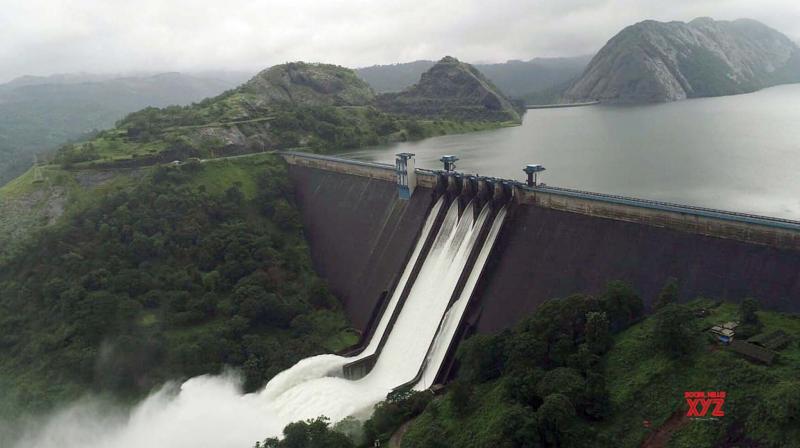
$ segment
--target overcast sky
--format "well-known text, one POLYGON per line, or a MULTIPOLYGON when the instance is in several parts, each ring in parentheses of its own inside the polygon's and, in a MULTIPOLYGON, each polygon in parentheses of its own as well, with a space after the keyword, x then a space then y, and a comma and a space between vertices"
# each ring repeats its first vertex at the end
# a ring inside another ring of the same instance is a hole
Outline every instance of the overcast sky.
POLYGON ((568 56, 594 53, 623 26, 645 19, 689 20, 700 15, 718 19, 755 18, 800 41, 800 0, 489 0, 385 0, 379 1, 345 0, 0 0, 0 82, 25 74, 41 75, 70 72, 122 73, 130 71, 256 70, 282 62, 297 60, 330 62, 353 67, 434 58, 449 54, 470 62, 494 62, 543 56, 568 56))

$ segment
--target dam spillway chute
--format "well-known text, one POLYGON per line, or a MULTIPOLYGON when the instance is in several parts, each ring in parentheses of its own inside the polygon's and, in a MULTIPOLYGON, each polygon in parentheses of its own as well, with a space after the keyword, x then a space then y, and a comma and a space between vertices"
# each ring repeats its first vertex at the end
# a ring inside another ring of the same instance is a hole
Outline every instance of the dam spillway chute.
POLYGON ((468 204, 460 215, 458 202, 452 201, 439 233, 411 290, 397 321, 393 327, 383 351, 370 375, 374 375, 392 388, 409 380, 415 376, 436 333, 438 324, 448 305, 474 244, 476 237, 472 207, 472 203, 468 204))
MULTIPOLYGON (((351 415, 368 417, 373 406, 396 387, 409 381, 417 375, 435 337, 442 317, 446 311, 479 236, 479 231, 471 202, 461 211, 458 201, 451 200, 424 260, 416 260, 421 264, 399 312, 384 313, 379 329, 370 342, 370 348, 360 356, 368 356, 375 344, 382 344, 373 366, 363 378, 350 380, 329 372, 354 360, 325 354, 323 360, 313 362, 306 360, 291 368, 289 373, 279 375, 276 380, 291 387, 276 389, 271 381, 266 388, 277 412, 283 420, 290 422, 325 415, 335 421, 351 415), (309 378, 310 366, 314 366, 321 362, 318 372, 328 369, 329 374, 315 378, 309 378), (295 381, 294 377, 302 377, 302 381, 295 381)), ((442 205, 446 199, 440 199, 442 205)))
MULTIPOLYGON (((493 179, 481 181, 477 176, 463 176, 458 173, 446 172, 440 174, 441 184, 448 186, 436 204, 451 196, 447 212, 429 251, 405 296, 391 307, 397 318, 395 322, 384 314, 383 322, 370 345, 375 345, 378 338, 382 338, 377 359, 369 367, 368 376, 381 379, 386 384, 393 383, 395 388, 413 385, 416 389, 424 389, 433 384, 447 356, 453 349, 453 339, 462 323, 462 319, 484 267, 505 219, 507 203, 511 197, 511 188, 507 183, 493 179), (479 197, 481 183, 483 192, 479 197)), ((400 297, 395 293, 394 303, 400 297)))
POLYGON ((415 268, 426 255, 426 245, 433 232, 438 231, 437 223, 440 213, 445 206, 446 196, 440 196, 429 212, 411 255, 399 279, 392 292, 386 307, 368 344, 353 360, 361 359, 376 353, 379 345, 384 336, 390 320, 389 316, 395 313, 408 286, 412 283, 415 276, 415 268))
MULTIPOLYGON (((271 381, 267 388, 281 414, 291 421, 325 415, 334 421, 351 415, 368 416, 375 403, 383 400, 394 388, 411 383, 417 388, 426 388, 436 376, 451 346, 454 336, 504 219, 505 207, 486 200, 480 211, 475 210, 477 200, 442 194, 431 210, 412 254, 372 337, 366 349, 355 358, 326 359, 319 371, 323 368, 358 364, 359 360, 370 358, 357 379, 347 379, 336 373, 308 379, 307 371, 297 370, 296 375, 303 376, 303 381, 295 382, 282 377, 280 382, 294 384, 275 396, 271 381)), ((463 182, 453 183, 462 187, 463 182)))
MULTIPOLYGON (((427 389, 436 383, 446 357, 452 353, 454 340, 457 332, 463 321, 463 318, 484 268, 504 223, 507 210, 503 205, 492 222, 485 240, 470 271, 465 283, 457 299, 447 311, 442 319, 439 329, 421 371, 421 375, 413 388, 417 390, 427 389)), ((491 206, 487 205, 481 213, 489 212, 491 206)))
POLYGON ((513 190, 507 182, 497 179, 465 175, 449 170, 438 172, 434 193, 437 198, 430 210, 412 251, 396 285, 389 291, 385 308, 378 318, 374 331, 361 352, 351 357, 325 355, 302 361, 270 382, 263 393, 283 421, 290 422, 325 415, 335 422, 348 416, 369 417, 375 404, 385 399, 389 392, 400 387, 412 387, 418 390, 426 389, 436 382, 444 366, 452 356, 472 297, 503 225, 513 190))

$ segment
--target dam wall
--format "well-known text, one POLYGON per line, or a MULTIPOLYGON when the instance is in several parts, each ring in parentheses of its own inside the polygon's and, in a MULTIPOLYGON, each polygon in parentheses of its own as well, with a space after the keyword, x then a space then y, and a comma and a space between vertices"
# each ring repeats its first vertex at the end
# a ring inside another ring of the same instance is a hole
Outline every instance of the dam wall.
POLYGON ((544 186, 538 187, 529 187, 517 184, 515 193, 518 203, 602 218, 638 223, 654 227, 668 228, 684 232, 737 240, 750 243, 800 250, 800 222, 783 219, 654 201, 568 189, 544 186))
POLYGON ((294 163, 288 158, 289 164, 289 176, 293 184, 297 203, 316 272, 327 281, 331 292, 340 298, 353 327, 364 332, 381 300, 401 274, 428 212, 432 205, 432 189, 418 188, 411 200, 399 200, 395 183, 369 174, 346 174, 333 168, 340 166, 335 164, 324 165, 327 169, 311 164, 294 163))
POLYGON ((551 298, 562 298, 575 293, 599 294, 609 280, 621 280, 631 284, 643 299, 649 307, 669 277, 679 279, 680 295, 683 299, 692 299, 700 296, 737 302, 746 297, 756 297, 765 308, 800 313, 800 253, 796 250, 715 237, 634 222, 606 218, 532 205, 521 205, 516 208, 498 244, 499 256, 494 257, 477 295, 473 323, 480 332, 490 332, 505 328, 536 309, 543 302, 551 298))
MULTIPOLYGON (((757 297, 765 308, 800 313, 800 222, 544 186, 532 187, 507 180, 513 191, 513 203, 495 248, 475 292, 465 323, 485 333, 511 326, 546 300, 576 293, 600 293, 610 279, 629 282, 649 306, 669 277, 678 278, 682 299, 701 297, 739 302, 743 297, 757 297)), ((393 166, 294 153, 286 154, 316 269, 330 283, 332 291, 344 301, 347 312, 357 329, 366 325, 381 294, 400 271, 432 202, 435 190, 443 183, 438 172, 416 169, 419 187, 409 202, 398 199, 393 166)))
MULTIPOLYGON (((395 180, 395 171, 393 166, 385 164, 358 161, 322 155, 291 152, 283 152, 282 156, 291 167, 299 167, 312 168, 325 171, 389 182, 394 186, 395 180)), ((437 173, 430 170, 416 169, 418 187, 433 189, 437 186, 438 178, 437 173)), ((396 197, 396 189, 394 192, 396 197)))

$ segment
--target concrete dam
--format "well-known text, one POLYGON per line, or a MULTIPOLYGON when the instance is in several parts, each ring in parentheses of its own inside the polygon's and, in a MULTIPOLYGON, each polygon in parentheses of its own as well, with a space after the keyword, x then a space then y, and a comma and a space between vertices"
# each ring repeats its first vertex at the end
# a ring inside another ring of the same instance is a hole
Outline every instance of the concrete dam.
MULTIPOLYGON (((454 177, 434 185, 435 176, 421 177, 419 191, 412 159, 408 159, 394 171, 402 182, 397 183, 371 177, 369 170, 359 171, 361 175, 354 176, 331 170, 316 171, 308 166, 292 171, 293 180, 303 182, 308 189, 298 192, 298 199, 304 203, 307 198, 319 206, 305 209, 314 212, 306 231, 316 254, 317 268, 331 279, 331 288, 343 297, 348 293, 347 310, 363 331, 360 344, 348 353, 319 355, 302 360, 274 377, 255 399, 279 429, 292 422, 325 416, 335 422, 349 416, 365 418, 372 414, 373 407, 398 388, 424 390, 439 382, 438 376, 449 363, 466 311, 506 220, 512 190, 500 182, 475 182, 472 188, 454 177), (336 201, 337 190, 357 199, 351 206, 336 201), (366 300, 372 308, 363 308, 366 300)), ((318 162, 322 160, 287 154, 288 159, 318 162)), ((355 169, 370 168, 359 164, 355 169)))
MULTIPOLYGON (((174 397, 165 390, 154 394, 139 406, 132 418, 101 434, 95 446, 148 446, 142 440, 185 440, 182 422, 193 421, 204 442, 212 439, 225 446, 266 436, 279 436, 287 424, 324 415, 334 423, 351 416, 364 420, 394 389, 426 390, 452 377, 456 347, 471 332, 491 332, 511 326, 548 299, 601 291, 609 280, 629 281, 649 303, 670 275, 679 278, 683 297, 704 296, 737 302, 747 295, 759 298, 766 307, 787 311, 799 311, 800 222, 776 219, 632 199, 491 178, 473 176, 453 171, 454 157, 443 157, 444 169, 437 171, 415 169, 412 154, 399 154, 395 166, 284 152, 315 268, 342 301, 352 324, 362 332, 360 340, 349 352, 308 357, 273 377, 260 392, 243 395, 232 378, 201 376, 186 381, 174 397), (218 431, 220 423, 239 430, 218 431)), ((542 167, 528 165, 529 177, 542 167)))
POLYGON ((610 279, 630 282, 649 305, 669 276, 679 278, 683 298, 699 296, 736 301, 748 296, 758 297, 765 307, 794 312, 800 310, 796 297, 800 290, 800 222, 633 199, 537 185, 532 178, 541 167, 528 165, 529 183, 467 175, 453 171, 455 157, 445 155, 443 171, 415 169, 413 154, 399 154, 395 166, 298 153, 284 153, 316 270, 341 300, 354 326, 361 330, 360 342, 347 353, 320 355, 303 360, 274 377, 254 399, 262 414, 271 416, 276 433, 288 423, 326 415, 333 423, 351 415, 363 419, 394 389, 425 390, 451 377, 457 345, 471 332, 492 332, 511 326, 547 299, 601 291, 610 279))
POLYGON ((328 281, 332 291, 343 301, 347 314, 367 340, 385 307, 386 297, 396 285, 428 213, 441 195, 457 196, 463 202, 475 197, 477 189, 493 188, 508 196, 508 214, 460 322, 458 332, 471 331, 490 332, 508 328, 548 299, 564 297, 574 293, 600 293, 609 280, 622 280, 632 285, 649 307, 669 277, 678 278, 681 298, 703 297, 737 302, 746 297, 756 297, 765 308, 790 312, 800 312, 800 222, 544 186, 529 186, 520 182, 472 176, 455 172, 414 169, 415 190, 406 200, 398 182, 399 167, 299 153, 286 153, 286 158, 316 269, 328 281))

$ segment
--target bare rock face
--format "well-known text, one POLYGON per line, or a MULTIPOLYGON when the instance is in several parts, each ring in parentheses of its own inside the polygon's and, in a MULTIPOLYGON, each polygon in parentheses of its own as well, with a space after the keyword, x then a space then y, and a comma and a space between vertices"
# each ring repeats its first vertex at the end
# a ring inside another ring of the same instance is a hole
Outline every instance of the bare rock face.
POLYGON ((274 102, 308 106, 332 105, 337 106, 357 106, 369 104, 374 98, 374 94, 370 86, 356 75, 352 70, 331 64, 317 64, 297 62, 274 66, 263 71, 242 86, 242 90, 257 94, 268 102, 274 102))
POLYGON ((754 20, 716 21, 709 18, 698 18, 688 23, 645 21, 625 28, 608 42, 592 60, 584 73, 565 93, 563 99, 568 102, 593 101, 632 103, 674 101, 687 98, 725 95, 750 92, 773 85, 800 81, 800 48, 786 36, 754 20))
POLYGON ((399 93, 388 93, 377 96, 377 103, 379 109, 387 112, 433 118, 442 118, 468 120, 503 121, 519 121, 520 117, 509 99, 504 96, 493 84, 476 69, 470 65, 448 56, 444 58, 422 75, 418 83, 399 93))

